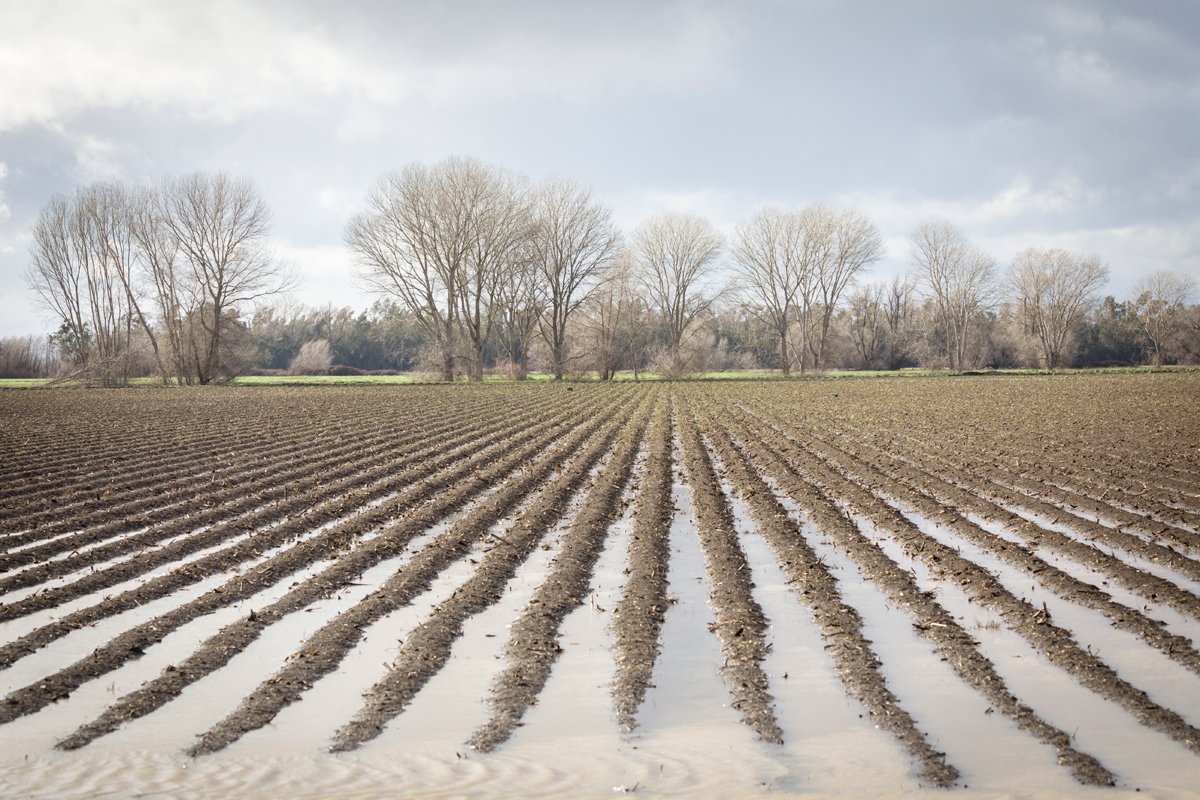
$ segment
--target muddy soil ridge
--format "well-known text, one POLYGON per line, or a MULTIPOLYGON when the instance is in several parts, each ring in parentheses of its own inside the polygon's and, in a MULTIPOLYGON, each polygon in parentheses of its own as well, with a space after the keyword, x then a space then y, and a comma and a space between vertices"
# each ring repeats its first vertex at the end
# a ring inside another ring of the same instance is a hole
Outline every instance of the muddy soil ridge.
MULTIPOLYGON (((1039 779, 1183 793, 1200 781, 1200 374, 1012 378, 920 380, 225 389, 193 392, 0 391, 0 733, 42 736, 48 758, 85 760, 119 740, 153 751, 164 720, 186 726, 195 702, 227 678, 231 687, 182 746, 209 765, 240 757, 231 745, 254 731, 254 748, 303 739, 315 759, 372 744, 354 758, 428 744, 396 740, 399 730, 421 729, 429 704, 413 704, 436 676, 452 675, 468 622, 508 596, 515 611, 496 641, 501 657, 479 681, 478 716, 435 726, 458 730, 445 758, 487 770, 556 746, 547 690, 582 662, 561 657, 561 631, 595 584, 614 588, 607 650, 580 650, 592 672, 610 675, 612 714, 595 740, 623 732, 615 760, 630 766, 668 738, 671 715, 638 713, 672 700, 670 683, 700 677, 720 745, 742 748, 747 772, 787 774, 798 792, 820 783, 802 767, 816 750, 788 702, 814 665, 796 665, 786 686, 768 672, 801 625, 829 652, 821 679, 873 724, 840 734, 896 755, 888 787, 967 786, 993 794, 1031 793, 1039 779), (911 694, 897 664, 940 663, 957 693, 986 710, 980 722, 911 694), (969 750, 955 731, 988 731, 1002 760, 1018 746, 1046 756, 1044 773, 976 775, 992 744, 969 750), (672 536, 693 536, 707 576, 704 599, 669 594, 672 536), (663 658, 679 643, 662 637, 664 619, 674 613, 712 617, 711 629, 695 626, 702 659, 663 658), (751 576, 783 574, 799 617, 777 627, 751 576), (362 700, 339 716, 306 711, 329 688, 362 700), (1068 716, 1040 688, 1052 684, 1078 694, 1082 707, 1068 716), (903 626, 875 644, 864 633, 880 625, 880 604, 903 626), (277 717, 288 708, 314 730, 277 731, 277 717), (273 653, 265 645, 304 630, 273 653)), ((720 759, 714 744, 701 744, 681 772, 702 772, 720 759)), ((847 791, 875 792, 842 764, 847 791)), ((676 791, 642 769, 648 791, 676 791)))

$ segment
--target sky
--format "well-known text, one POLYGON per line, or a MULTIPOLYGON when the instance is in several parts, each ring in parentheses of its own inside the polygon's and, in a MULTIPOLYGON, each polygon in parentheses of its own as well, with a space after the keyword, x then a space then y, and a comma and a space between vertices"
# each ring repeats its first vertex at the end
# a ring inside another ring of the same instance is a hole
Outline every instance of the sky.
POLYGON ((302 279, 291 301, 365 309, 373 299, 358 286, 342 232, 375 181, 388 171, 462 154, 539 179, 569 177, 591 188, 627 233, 658 212, 703 214, 725 233, 766 205, 795 210, 813 203, 860 209, 880 227, 887 253, 862 279, 885 280, 908 269, 911 231, 925 220, 948 219, 996 258, 1001 271, 1027 247, 1060 247, 1100 256, 1112 273, 1107 293, 1127 297, 1140 275, 1167 268, 1200 280, 1200 6, 1194 1, 790 0, 675 2, 605 0, 366 2, 127 0, 0 0, 0 337, 44 333, 56 327, 26 289, 30 230, 54 194, 106 179, 148 184, 202 169, 251 178, 273 211, 272 246, 302 279))

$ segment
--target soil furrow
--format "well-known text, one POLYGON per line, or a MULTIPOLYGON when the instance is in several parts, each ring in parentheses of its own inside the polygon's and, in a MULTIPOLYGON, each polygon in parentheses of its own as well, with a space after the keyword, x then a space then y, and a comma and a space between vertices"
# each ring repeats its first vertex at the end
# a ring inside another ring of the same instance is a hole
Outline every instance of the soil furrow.
MULTIPOLYGON (((1200 675, 1200 655, 1188 638, 1169 633, 1161 623, 1146 616, 1136 609, 1118 603, 1100 589, 1077 579, 1038 557, 1029 549, 988 532, 966 519, 959 511, 969 511, 987 519, 1007 518, 1021 522, 1027 530, 1019 534, 1029 542, 1055 541, 1057 552, 1069 553, 1081 563, 1110 575, 1114 581, 1132 590, 1143 589, 1148 596, 1143 573, 1096 549, 1038 527, 947 484, 934 487, 923 485, 911 475, 916 470, 908 466, 906 475, 894 474, 866 453, 859 451, 850 453, 824 441, 809 429, 788 437, 798 444, 803 441, 815 455, 831 465, 847 480, 865 487, 881 500, 893 499, 914 509, 931 522, 946 528, 965 541, 971 542, 1006 564, 1019 568, 1060 597, 1104 614, 1114 626, 1129 631, 1190 670, 1200 675)), ((781 435, 788 435, 777 418, 771 421, 781 435)), ((844 444, 845 449, 853 449, 853 444, 844 444)), ((1192 604, 1200 608, 1200 599, 1192 604)))
MULTIPOLYGON (((491 716, 470 738, 469 745, 482 752, 491 752, 507 740, 540 694, 562 649, 558 642, 559 629, 569 613, 582 605, 588 594, 592 572, 601 552, 611 524, 619 515, 619 501, 631 477, 646 425, 642 420, 626 430, 611 459, 589 488, 583 504, 576 514, 543 583, 536 591, 523 612, 512 624, 504 653, 509 664, 493 683, 490 702, 491 716)), ((660 419, 665 414, 661 396, 655 413, 660 419)))
MULTIPOLYGON (((254 408, 251 395, 223 390, 205 396, 182 392, 173 396, 137 394, 130 396, 132 409, 108 393, 81 392, 74 403, 37 408, 25 419, 53 430, 60 456, 39 453, 40 465, 23 473, 7 475, 12 488, 27 491, 33 486, 103 488, 89 481, 112 479, 114 465, 138 465, 154 461, 174 462, 179 452, 203 452, 203 459, 214 459, 266 439, 284 439, 302 428, 288 430, 283 437, 277 427, 280 417, 254 408), (129 437, 128 424, 121 420, 139 419, 141 429, 136 437, 129 437), (87 402, 99 394, 107 401, 93 406, 87 402), (79 420, 78 426, 62 426, 63 420, 79 420), (214 452, 214 442, 229 447, 214 452), (95 436, 96 430, 116 432, 95 436), (144 406, 135 401, 149 397, 144 406), (236 417, 243 425, 229 424, 236 417), (154 409, 146 415, 146 406, 154 409)), ((302 414, 313 405, 286 400, 291 410, 302 414)), ((37 453, 39 446, 29 441, 21 450, 37 453)), ((336 425, 346 422, 334 415, 330 420, 336 425)), ((55 392, 42 397, 60 401, 55 392)))
POLYGON ((1093 757, 1074 748, 1070 735, 1048 723, 1015 696, 997 672, 993 663, 981 653, 975 641, 932 596, 921 591, 910 574, 893 561, 873 543, 842 513, 833 500, 809 473, 805 459, 795 460, 794 448, 782 447, 757 421, 742 415, 734 428, 739 444, 827 536, 858 565, 863 574, 883 591, 897 607, 905 609, 914 619, 914 630, 931 642, 965 683, 976 689, 999 712, 1012 719, 1019 727, 1056 750, 1059 763, 1067 767, 1078 782, 1089 785, 1114 785, 1115 777, 1093 757))
POLYGON ((364 693, 364 705, 350 722, 335 734, 331 748, 334 752, 351 750, 378 736, 389 721, 401 713, 420 690, 445 664, 466 620, 489 607, 501 597, 504 586, 541 540, 566 513, 568 499, 589 480, 588 471, 608 450, 622 428, 632 427, 634 419, 622 426, 612 422, 601 436, 595 437, 572 472, 562 474, 546 487, 520 515, 505 537, 504 546, 493 548, 482 559, 473 576, 404 640, 389 675, 364 693))
POLYGON ((1164 546, 1148 542, 1138 537, 1073 514, 1058 506, 1018 490, 948 453, 942 454, 940 461, 926 455, 924 461, 917 461, 919 450, 911 444, 900 448, 885 448, 894 452, 901 451, 906 454, 903 458, 919 465, 931 462, 942 467, 930 466, 929 471, 939 477, 992 502, 1027 511, 1077 531, 1088 539, 1165 566, 1193 580, 1200 581, 1200 562, 1164 546), (947 466, 953 474, 946 474, 947 466))
MULTIPOLYGON (((311 452, 313 443, 346 441, 347 437, 339 434, 343 426, 330 424, 277 439, 259 436, 255 445, 225 440, 208 442, 199 459, 196 451, 185 451, 157 461, 137 461, 136 468, 122 471, 118 480, 109 480, 101 486, 85 486, 73 480, 66 491, 46 487, 23 495, 21 509, 9 503, 9 511, 21 528, 32 528, 31 533, 44 535, 56 526, 86 527, 91 516, 98 514, 109 517, 139 510, 149 494, 151 503, 161 503, 175 497, 189 498, 197 485, 226 485, 232 475, 246 481, 245 471, 251 469, 265 473, 275 464, 290 464, 300 454, 311 452), (44 505, 45 496, 55 491, 53 507, 30 511, 29 506, 44 505), (207 455, 219 448, 221 454, 207 455)), ((400 421, 376 414, 383 436, 394 436, 418 417, 414 409, 400 421)), ((22 535, 13 531, 0 538, 5 546, 21 543, 22 535)), ((321 455, 327 457, 335 454, 327 447, 321 455)), ((9 528, 14 526, 0 522, 0 527, 9 528)))
POLYGON ((651 683, 654 666, 660 651, 659 638, 668 602, 667 597, 670 523, 672 515, 673 458, 672 447, 673 435, 672 412, 655 415, 649 435, 649 451, 634 510, 635 520, 628 547, 626 577, 620 600, 615 606, 612 625, 616 666, 612 690, 618 723, 628 731, 636 728, 636 716, 651 683))
POLYGON ((798 600, 811 611, 829 653, 834 659, 840 679, 847 691, 859 701, 875 723, 895 737, 919 766, 918 776, 934 786, 948 787, 958 779, 959 771, 945 760, 945 755, 932 747, 924 734, 890 689, 881 670, 882 665, 863 632, 862 619, 856 610, 845 603, 835 578, 806 540, 801 529, 775 497, 770 487, 756 471, 745 450, 734 446, 727 426, 709 422, 704 426, 723 464, 730 472, 735 490, 746 504, 760 533, 772 549, 798 600))
POLYGON ((997 613, 1032 646, 1090 690, 1122 707, 1143 725, 1162 732, 1195 752, 1200 753, 1200 732, 1175 712, 1156 703, 1143 691, 1122 678, 1103 660, 1078 645, 1070 632, 1054 624, 1047 611, 1011 594, 991 573, 960 555, 957 551, 924 534, 898 512, 858 485, 851 483, 835 473, 804 445, 787 443, 782 448, 791 455, 790 462, 829 496, 846 502, 859 514, 893 535, 909 557, 921 560, 935 577, 957 584, 972 601, 997 613))
MULTIPOLYGON (((986 475, 990 480, 1015 492, 1038 501, 1052 504, 1067 512, 1078 510, 1119 524, 1118 529, 1128 528, 1168 542, 1190 548, 1200 547, 1200 537, 1193 531, 1177 527, 1170 521, 1157 520, 1125 510, 1088 494, 1086 490, 1077 487, 1063 488, 1054 482, 1062 479, 1059 472, 1042 468, 1034 462, 1036 455, 1026 454, 1019 473, 993 466, 986 475)), ((906 450, 918 448, 936 458, 952 458, 961 465, 963 448, 930 443, 911 436, 904 436, 906 450)), ((1110 493, 1115 497, 1122 493, 1114 487, 1102 487, 1094 490, 1096 494, 1110 493)), ((1192 562, 1192 568, 1200 575, 1200 562, 1177 553, 1178 559, 1192 562)), ((1175 552, 1160 544, 1147 543, 1153 552, 1162 553, 1160 548, 1175 552)), ((1176 521, 1187 521, 1188 515, 1183 512, 1175 511, 1176 521)), ((1084 519, 1091 525, 1100 525, 1094 521, 1084 519)))
MULTIPOLYGON (((160 525, 168 524, 196 526, 234 518, 248 510, 252 511, 269 503, 284 501, 313 487, 327 484, 353 474, 372 464, 383 465, 398 451, 403 452, 414 444, 461 429, 461 422, 450 420, 444 425, 426 425, 414 430, 410 428, 396 440, 378 440, 386 435, 383 431, 373 434, 374 444, 365 446, 360 442, 352 442, 331 449, 310 447, 307 457, 280 459, 271 464, 228 475, 214 493, 185 491, 186 498, 163 497, 165 505, 155 492, 137 502, 138 507, 151 509, 130 517, 115 506, 109 516, 119 518, 36 547, 0 557, 0 570, 38 561, 57 554, 69 553, 84 546, 116 538, 129 531, 147 527, 151 528, 135 535, 122 537, 111 545, 127 549, 159 540, 160 525), (265 484, 255 488, 254 482, 265 484), (189 510, 199 505, 201 510, 189 510)), ((50 536, 74 524, 72 519, 60 525, 44 526, 35 536, 50 536)), ((23 538, 19 535, 5 543, 11 546, 23 538)), ((500 414, 489 414, 486 418, 499 419, 500 414)))
MULTIPOLYGON (((398 536, 390 535, 391 526, 378 537, 354 549, 353 544, 362 530, 360 525, 340 526, 351 530, 332 530, 320 539, 306 541, 277 558, 172 611, 121 634, 88 657, 33 684, 10 693, 0 705, 0 725, 33 712, 68 695, 85 682, 109 672, 144 651, 172 631, 200 615, 243 600, 304 567, 337 552, 339 557, 333 566, 304 583, 309 600, 332 593, 371 566, 401 551, 416 531, 406 529, 398 536)), ((425 526, 457 509, 547 445, 546 440, 538 440, 509 452, 486 466, 465 464, 456 470, 442 470, 411 492, 405 505, 405 518, 421 517, 425 526)), ((261 627, 256 624, 245 629, 256 636, 261 627)))
MULTIPOLYGON (((229 562, 228 556, 236 553, 236 561, 244 560, 293 537, 306 524, 313 527, 331 522, 360 506, 376 501, 400 490, 438 464, 449 464, 526 427, 527 423, 515 423, 505 415, 498 415, 498 420, 480 429, 460 429, 455 437, 390 460, 367 462, 360 470, 315 477, 296 488, 296 493, 286 500, 262 506, 237 519, 216 525, 188 538, 139 555, 135 560, 124 562, 86 576, 70 584, 6 606, 0 602, 0 621, 24 615, 124 582, 144 572, 249 531, 256 531, 249 540, 232 545, 228 553, 218 553, 187 566, 189 574, 197 574, 196 565, 229 562)), ((126 546, 111 550, 98 548, 86 551, 68 561, 48 562, 0 581, 3 591, 38 585, 42 581, 98 563, 116 553, 132 552, 126 546)), ((162 537, 173 536, 192 527, 189 519, 158 533, 162 537)), ((376 515, 386 513, 387 507, 371 510, 376 515)))
POLYGON ((720 641, 725 660, 721 672, 733 698, 732 707, 740 712, 743 721, 765 741, 782 744, 782 732, 775 717, 768 680, 761 663, 768 653, 766 639, 767 620, 752 593, 749 565, 739 542, 731 511, 721 489, 707 448, 690 411, 679 415, 679 435, 687 478, 691 485, 697 531, 710 580, 710 601, 716 618, 710 628, 720 641))
MULTIPOLYGON (((555 447, 526 465, 516 462, 520 471, 465 519, 458 522, 412 558, 392 578, 353 607, 345 611, 300 645, 286 665, 247 697, 236 711, 202 737, 193 750, 192 755, 220 750, 248 732, 268 723, 282 708, 295 701, 322 676, 334 670, 358 640, 366 627, 428 587, 441 569, 467 552, 472 544, 594 433, 600 422, 594 421, 574 431, 555 447)), ((339 565, 300 586, 279 601, 226 628, 200 645, 194 654, 110 707, 96 720, 81 727, 58 745, 62 749, 78 749, 130 720, 147 715, 176 697, 189 685, 220 668, 262 634, 267 627, 342 586, 356 576, 339 565)), ((435 524, 447 511, 443 508, 430 506, 388 528, 386 535, 393 541, 389 552, 435 524)))
MULTIPOLYGON (((409 486, 390 502, 332 527, 315 540, 306 540, 281 553, 248 574, 265 571, 273 574, 282 570, 297 571, 327 550, 345 547, 360 535, 404 514, 439 490, 475 473, 500 453, 541 437, 561 436, 584 412, 577 410, 574 415, 551 419, 537 425, 527 427, 520 433, 491 443, 481 442, 470 452, 428 461, 399 474, 400 486, 409 486)), ((287 522, 255 541, 245 541, 235 546, 231 552, 220 552, 203 558, 142 586, 56 620, 0 648, 0 667, 6 666, 80 627, 133 608, 219 573, 225 572, 269 549, 292 540, 320 523, 340 519, 360 504, 359 499, 347 496, 340 505, 322 509, 320 515, 300 518, 287 522)), ((30 603, 44 601, 45 594, 29 598, 30 603)))

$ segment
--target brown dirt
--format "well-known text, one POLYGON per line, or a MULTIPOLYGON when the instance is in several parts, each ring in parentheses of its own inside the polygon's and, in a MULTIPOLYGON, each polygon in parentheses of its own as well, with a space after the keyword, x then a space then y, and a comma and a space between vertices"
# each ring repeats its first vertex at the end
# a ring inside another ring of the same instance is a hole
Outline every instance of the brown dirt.
POLYGON ((1157 613, 1166 609, 1200 621, 1200 556, 1200 378, 1193 375, 658 385, 553 385, 282 390, 0 393, 0 621, 45 614, 34 631, 0 642, 0 670, 79 628, 180 592, 173 608, 117 634, 86 658, 56 669, 0 700, 0 725, 39 710, 132 660, 199 615, 226 608, 320 564, 321 570, 285 589, 279 600, 226 627, 144 686, 113 701, 60 744, 75 749, 167 704, 202 676, 217 674, 269 626, 344 588, 370 567, 405 553, 413 538, 458 515, 447 528, 404 559, 383 584, 294 647, 228 718, 202 734, 192 754, 213 752, 264 726, 348 657, 371 624, 427 593, 447 568, 486 549, 466 582, 407 636, 387 678, 367 690, 357 716, 333 737, 333 750, 351 749, 376 736, 451 659, 467 619, 492 606, 528 555, 567 520, 560 551, 512 627, 504 668, 490 695, 492 718, 469 739, 481 751, 499 747, 536 701, 559 662, 558 634, 566 616, 583 602, 622 496, 634 503, 626 577, 612 622, 614 723, 630 730, 651 687, 666 607, 669 554, 673 483, 686 473, 724 666, 715 663, 743 720, 768 743, 783 737, 762 663, 772 643, 729 501, 735 492, 822 636, 841 682, 875 724, 906 748, 921 783, 948 787, 960 778, 923 732, 929 727, 894 691, 841 580, 873 582, 963 682, 1056 756, 1080 784, 1111 784, 1118 778, 1011 691, 977 642, 924 585, 951 584, 1046 657, 1039 668, 1060 670, 1138 722, 1200 755, 1200 730, 1142 689, 1137 669, 1118 672, 1048 614, 1009 592, 992 570, 998 562, 1165 656, 1200 675, 1200 651, 1157 613), (858 567, 856 576, 830 572, 807 537, 819 533, 858 567), (199 581, 220 576, 224 585, 199 597, 181 594, 199 581), (1137 596, 1138 603, 1118 602, 1105 590, 1111 584, 1137 596), (64 602, 92 603, 54 620, 64 602), (872 537, 904 552, 897 564, 872 537), (646 454, 639 482, 631 477, 638 452, 646 454), (103 591, 140 580, 139 584, 103 599, 103 591), (1158 576, 1139 568, 1146 560, 1162 566, 1158 576), (918 562, 923 584, 904 567, 918 562), (496 523, 515 517, 501 537, 496 523))

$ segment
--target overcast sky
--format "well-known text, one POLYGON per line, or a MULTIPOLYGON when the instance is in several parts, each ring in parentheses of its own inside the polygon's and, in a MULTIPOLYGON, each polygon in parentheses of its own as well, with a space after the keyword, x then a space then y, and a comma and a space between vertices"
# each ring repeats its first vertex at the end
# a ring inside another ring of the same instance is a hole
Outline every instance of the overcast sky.
POLYGON ((53 194, 106 178, 149 183, 202 168, 251 177, 274 211, 273 241, 304 278, 294 300, 366 308, 371 299, 355 288, 341 231, 378 175, 409 163, 465 154, 540 178, 570 176, 592 187, 628 231, 660 210, 693 210, 727 230, 766 204, 795 209, 814 202, 861 208, 882 229, 888 254, 867 279, 887 277, 906 269, 911 229, 929 218, 948 218, 1006 266, 1025 247, 1060 246, 1100 255, 1113 271, 1109 292, 1121 297, 1144 272, 1171 268, 1200 280, 1200 6, 1195 2, 1042 2, 767 0, 760 2, 282 2, 75 2, 0 0, 0 336, 43 332, 54 327, 32 303, 24 281, 31 225, 53 194))

